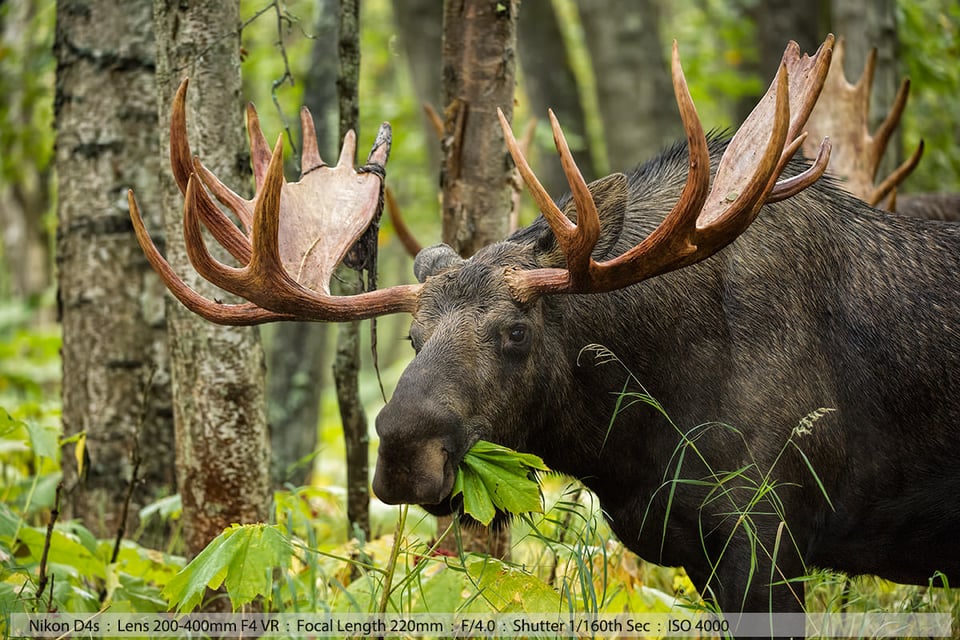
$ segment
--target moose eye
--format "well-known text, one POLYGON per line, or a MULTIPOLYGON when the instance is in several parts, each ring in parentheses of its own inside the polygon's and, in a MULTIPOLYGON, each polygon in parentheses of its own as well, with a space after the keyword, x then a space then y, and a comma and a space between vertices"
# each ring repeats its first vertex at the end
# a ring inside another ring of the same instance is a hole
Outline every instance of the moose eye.
POLYGON ((528 351, 529 345, 529 338, 527 326, 520 324, 510 326, 503 339, 503 348, 506 353, 512 355, 523 355, 528 351))

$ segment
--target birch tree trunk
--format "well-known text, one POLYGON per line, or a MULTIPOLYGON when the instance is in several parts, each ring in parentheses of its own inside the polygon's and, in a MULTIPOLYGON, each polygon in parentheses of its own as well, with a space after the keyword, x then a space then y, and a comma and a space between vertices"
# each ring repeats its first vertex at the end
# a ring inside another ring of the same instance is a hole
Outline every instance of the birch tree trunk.
MULTIPOLYGON (((269 442, 264 410, 264 358, 256 328, 221 327, 205 321, 168 296, 167 304, 176 431, 177 473, 183 504, 183 533, 187 554, 193 556, 229 524, 265 521, 269 516, 269 442)), ((154 15, 157 32, 157 76, 162 164, 161 181, 168 261, 192 288, 206 296, 224 300, 231 298, 202 280, 189 265, 182 240, 182 198, 170 172, 168 139, 170 104, 181 78, 191 77, 187 103, 189 137, 193 153, 224 182, 242 193, 250 183, 249 157, 243 128, 239 65, 239 0, 202 0, 186 3, 170 0, 154 0, 154 15)))
MULTIPOLYGON (((445 154, 441 178, 443 194, 443 240, 466 258, 484 246, 501 239, 506 235, 512 195, 511 184, 513 165, 506 150, 496 111, 500 107, 508 119, 512 121, 516 63, 515 57, 519 0, 506 0, 494 3, 477 0, 446 0, 444 11, 443 64, 445 132, 444 150, 445 154)), ((510 528, 505 526, 478 532, 463 541, 466 550, 487 552, 496 557, 507 557, 510 547, 510 528)))
MULTIPOLYGON (((68 437, 85 431, 89 460, 80 479, 72 450, 63 455, 65 485, 72 493, 65 505, 70 517, 79 518, 97 537, 114 538, 120 530, 132 535, 138 528, 137 509, 174 490, 173 423, 171 414, 162 284, 152 271, 135 239, 126 204, 126 190, 133 187, 153 229, 159 225, 159 198, 156 176, 159 170, 153 26, 151 0, 130 0, 121 12, 111 0, 91 0, 82 4, 58 1, 55 52, 58 62, 55 105, 56 155, 58 186, 58 278, 63 338, 63 426, 68 437), (125 496, 132 482, 133 492, 124 517, 125 496)), ((162 523, 151 523, 140 541, 149 546, 162 546, 166 537, 162 523)))

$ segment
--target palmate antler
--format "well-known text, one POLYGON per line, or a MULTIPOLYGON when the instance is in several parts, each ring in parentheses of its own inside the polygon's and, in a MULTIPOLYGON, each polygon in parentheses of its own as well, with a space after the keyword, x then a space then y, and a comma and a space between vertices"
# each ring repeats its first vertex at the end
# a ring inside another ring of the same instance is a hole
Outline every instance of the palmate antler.
POLYGON ((148 259, 173 294, 188 308, 214 323, 244 325, 280 320, 345 321, 414 310, 419 285, 407 285, 342 297, 329 295, 329 280, 337 263, 370 225, 379 205, 382 168, 389 154, 391 128, 384 122, 368 159, 368 165, 380 166, 381 171, 358 173, 354 168, 355 134, 347 132, 337 166, 328 168, 319 155, 312 117, 305 107, 301 113, 303 140, 300 181, 288 184, 283 178, 282 139, 271 154, 252 104, 248 108, 248 130, 256 187, 255 199, 245 200, 223 184, 191 154, 186 132, 185 97, 188 84, 184 79, 174 99, 171 122, 171 165, 176 180, 184 196, 184 234, 188 256, 197 272, 212 283, 249 301, 241 304, 223 304, 206 299, 188 287, 157 250, 145 228, 132 191, 128 195, 131 218, 139 242, 148 259), (201 221, 242 266, 238 268, 222 264, 209 253, 201 232, 201 221), (239 230, 211 199, 203 185, 240 219, 244 231, 239 230))
MULTIPOLYGON (((249 301, 241 304, 223 304, 204 298, 188 287, 160 254, 146 230, 132 191, 129 195, 130 212, 138 240, 149 261, 174 295, 187 307, 212 322, 239 325, 285 320, 344 321, 415 310, 421 285, 403 285, 352 296, 330 296, 328 283, 334 268, 370 224, 379 207, 382 168, 389 152, 390 126, 383 124, 367 163, 381 171, 358 172, 353 168, 355 139, 352 132, 346 136, 337 166, 328 168, 319 156, 310 112, 302 110, 304 138, 300 181, 288 184, 283 177, 281 140, 270 153, 252 105, 248 110, 248 127, 256 186, 255 199, 246 201, 228 188, 191 155, 186 134, 184 80, 174 101, 171 128, 171 166, 184 197, 184 234, 188 256, 198 273, 214 284, 249 301), (201 232, 201 222, 242 266, 233 268, 218 261, 208 251, 201 232), (242 232, 208 195, 207 189, 241 220, 242 232)), ((601 233, 596 205, 572 157, 556 118, 551 115, 554 137, 578 213, 576 225, 562 214, 531 171, 502 113, 500 117, 507 145, 522 176, 552 228, 567 259, 567 269, 508 270, 505 277, 517 300, 528 300, 541 294, 607 292, 703 260, 734 240, 751 224, 763 203, 784 199, 809 186, 822 175, 830 155, 826 139, 814 164, 800 175, 777 182, 778 177, 807 134, 800 133, 823 84, 829 64, 833 39, 830 35, 814 56, 800 56, 797 44, 789 44, 774 83, 727 147, 710 189, 710 160, 705 137, 681 69, 676 43, 673 49, 673 85, 689 143, 689 173, 681 198, 657 229, 641 243, 617 258, 597 264, 590 255, 601 233), (768 136, 762 149, 755 142, 768 136)))
POLYGON ((672 72, 676 98, 687 135, 689 152, 689 175, 679 200, 663 221, 645 240, 620 256, 598 264, 591 255, 600 235, 599 215, 589 189, 574 161, 555 116, 550 114, 556 144, 577 211, 576 225, 562 213, 530 169, 503 114, 499 114, 508 148, 542 214, 547 219, 566 258, 567 267, 509 271, 507 278, 517 298, 524 301, 545 293, 589 293, 611 291, 705 259, 734 240, 752 223, 763 204, 791 197, 817 180, 825 172, 831 145, 824 139, 815 163, 800 175, 777 182, 778 177, 807 136, 800 132, 817 99, 829 67, 834 37, 829 35, 813 57, 800 57, 797 43, 789 43, 773 84, 727 146, 710 189, 710 160, 706 139, 682 73, 676 41, 673 45, 672 72), (769 137, 762 149, 757 141, 769 137))
MULTIPOLYGON (((854 85, 846 80, 843 67, 844 41, 841 37, 836 45, 832 64, 821 97, 808 122, 808 130, 812 136, 830 136, 836 145, 829 167, 831 173, 842 179, 844 188, 874 207, 896 188, 915 168, 923 153, 922 140, 914 153, 879 184, 875 185, 876 175, 888 143, 901 117, 908 97, 910 85, 909 79, 904 79, 887 116, 872 135, 869 129, 870 99, 878 51, 874 47, 868 56, 863 73, 854 85)), ((815 151, 805 145, 804 153, 815 151)))

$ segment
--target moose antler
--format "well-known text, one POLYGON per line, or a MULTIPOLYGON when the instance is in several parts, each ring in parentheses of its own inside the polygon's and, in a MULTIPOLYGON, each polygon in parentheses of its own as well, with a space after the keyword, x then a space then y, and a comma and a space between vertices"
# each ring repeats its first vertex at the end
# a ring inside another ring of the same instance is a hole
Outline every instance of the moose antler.
POLYGON ((280 320, 343 321, 414 310, 420 285, 405 285, 343 297, 330 296, 329 281, 336 265, 370 225, 379 207, 383 169, 389 153, 391 132, 388 123, 382 125, 367 162, 375 170, 360 173, 353 169, 356 139, 352 130, 345 137, 337 165, 329 168, 320 157, 312 117, 305 107, 301 112, 303 139, 300 181, 288 184, 283 177, 282 138, 270 153, 253 106, 248 106, 248 130, 256 188, 254 200, 243 199, 225 185, 191 155, 186 130, 185 101, 188 82, 183 80, 173 102, 171 122, 171 163, 174 176, 184 196, 184 235, 188 257, 198 273, 217 286, 250 301, 242 304, 222 304, 203 298, 184 283, 158 251, 144 225, 132 191, 128 195, 131 219, 139 242, 148 259, 173 294, 188 308, 209 320, 220 324, 245 325, 280 320), (201 222, 242 266, 238 268, 222 264, 209 253, 201 232, 201 222), (212 200, 204 185, 241 220, 242 232, 212 200))
POLYGON ((577 211, 576 225, 562 213, 533 173, 520 150, 504 114, 499 114, 508 148, 542 214, 547 219, 566 257, 567 269, 551 268, 509 272, 507 277, 517 299, 526 300, 543 293, 587 293, 611 291, 705 259, 734 240, 752 223, 764 203, 785 199, 814 183, 825 171, 830 151, 829 141, 824 139, 815 163, 799 175, 777 183, 777 178, 807 136, 800 132, 817 99, 829 67, 833 37, 829 35, 813 57, 799 56, 799 46, 793 41, 788 46, 773 84, 727 146, 710 189, 710 159, 706 140, 683 74, 675 40, 672 53, 672 72, 675 94, 688 140, 689 170, 687 181, 679 199, 662 223, 641 243, 616 258, 598 263, 591 256, 600 234, 599 214, 588 187, 571 155, 560 126, 552 112, 550 117, 556 144, 577 211), (761 150, 756 143, 768 134, 769 140, 761 150))
MULTIPOLYGON (((831 172, 843 180, 845 189, 874 207, 909 175, 919 162, 923 152, 922 140, 914 153, 879 184, 875 185, 876 175, 887 145, 901 117, 908 97, 910 85, 909 79, 903 79, 892 106, 885 119, 871 136, 869 129, 870 98, 877 58, 876 47, 870 51, 861 77, 852 85, 846 79, 843 68, 844 50, 844 39, 840 38, 836 45, 830 70, 824 88, 822 97, 809 119, 808 130, 814 138, 823 135, 830 135, 837 144, 830 165, 831 172)), ((814 150, 805 145, 804 152, 809 154, 814 150)))

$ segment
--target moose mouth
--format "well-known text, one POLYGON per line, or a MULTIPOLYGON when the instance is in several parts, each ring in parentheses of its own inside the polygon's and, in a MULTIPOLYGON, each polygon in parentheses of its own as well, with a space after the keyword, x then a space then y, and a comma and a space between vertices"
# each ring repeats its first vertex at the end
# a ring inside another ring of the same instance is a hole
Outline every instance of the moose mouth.
POLYGON ((453 456, 440 437, 413 447, 390 447, 381 442, 372 486, 374 494, 385 504, 419 504, 435 515, 443 515, 438 510, 449 513, 453 510, 451 499, 458 465, 463 454, 453 456))

